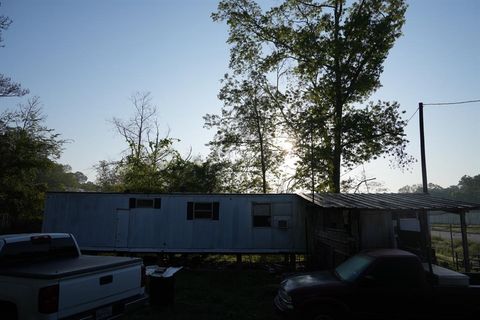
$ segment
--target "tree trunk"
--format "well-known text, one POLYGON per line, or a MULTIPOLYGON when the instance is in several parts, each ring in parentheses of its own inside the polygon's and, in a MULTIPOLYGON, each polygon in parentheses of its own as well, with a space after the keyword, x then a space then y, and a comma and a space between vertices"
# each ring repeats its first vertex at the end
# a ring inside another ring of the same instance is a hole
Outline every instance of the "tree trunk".
POLYGON ((264 147, 263 134, 261 128, 261 124, 260 117, 255 101, 254 109, 256 117, 257 131, 260 147, 260 151, 262 178, 262 189, 263 193, 267 193, 266 171, 266 167, 265 154, 264 147))
POLYGON ((264 153, 263 138, 260 141, 261 159, 262 180, 262 189, 263 193, 267 193, 266 171, 266 166, 264 153))
POLYGON ((334 35, 335 47, 335 56, 334 60, 335 70, 335 89, 334 96, 335 94, 334 129, 334 147, 332 161, 333 169, 332 178, 333 193, 340 193, 340 175, 341 167, 342 145, 342 115, 343 111, 342 90, 342 80, 341 63, 340 59, 341 55, 340 51, 339 36, 340 31, 339 29, 340 19, 343 8, 341 0, 335 3, 335 9, 334 13, 335 17, 334 35))
POLYGON ((333 157, 333 171, 332 175, 333 183, 333 190, 331 190, 335 193, 340 193, 340 178, 341 158, 341 154, 342 152, 340 144, 341 138, 340 140, 338 139, 342 136, 336 133, 335 136, 335 147, 333 157))

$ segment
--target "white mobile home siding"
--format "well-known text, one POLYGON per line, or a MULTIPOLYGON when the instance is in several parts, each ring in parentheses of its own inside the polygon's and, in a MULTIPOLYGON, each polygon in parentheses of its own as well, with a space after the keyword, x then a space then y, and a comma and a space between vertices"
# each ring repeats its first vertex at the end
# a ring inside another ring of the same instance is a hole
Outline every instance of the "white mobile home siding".
POLYGON ((68 232, 74 234, 81 248, 87 250, 149 252, 179 252, 244 253, 305 253, 305 201, 294 194, 274 194, 260 195, 238 194, 138 194, 92 193, 49 193, 47 197, 43 228, 43 232, 68 232), (219 202, 218 220, 206 219, 187 220, 187 210, 188 202, 203 203, 219 202), (255 203, 270 203, 271 227, 253 227, 252 208, 255 203), (130 198, 143 199, 160 199, 160 208, 130 208, 130 198), (287 221, 286 225, 279 226, 278 220, 287 221))

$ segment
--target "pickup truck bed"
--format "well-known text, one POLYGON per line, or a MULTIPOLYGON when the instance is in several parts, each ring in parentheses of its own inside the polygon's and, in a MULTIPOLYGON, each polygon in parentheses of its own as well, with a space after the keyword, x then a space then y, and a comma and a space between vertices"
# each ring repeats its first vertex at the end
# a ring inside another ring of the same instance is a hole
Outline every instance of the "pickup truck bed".
POLYGON ((117 318, 126 310, 143 304, 146 300, 144 289, 145 278, 142 260, 138 258, 82 255, 72 234, 34 234, 0 235, 0 319, 16 320, 93 319, 110 319, 117 318))
POLYGON ((0 267, 0 276, 9 276, 39 279, 56 279, 73 276, 79 274, 86 274, 92 272, 96 272, 118 267, 141 263, 143 261, 138 258, 102 256, 95 256, 83 255, 76 258, 66 258, 59 260, 40 262, 34 263, 27 265, 11 267, 0 267))

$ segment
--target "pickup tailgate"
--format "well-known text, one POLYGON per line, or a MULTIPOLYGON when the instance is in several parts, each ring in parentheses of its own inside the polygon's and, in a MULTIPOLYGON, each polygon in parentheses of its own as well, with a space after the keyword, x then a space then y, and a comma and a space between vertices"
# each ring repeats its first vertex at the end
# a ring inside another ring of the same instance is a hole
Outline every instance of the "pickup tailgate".
MULTIPOLYGON (((145 300, 144 290, 142 282, 142 260, 137 258, 81 255, 73 236, 68 234, 21 234, 17 235, 0 235, 0 276, 11 278, 17 283, 27 283, 32 288, 25 293, 24 305, 18 310, 21 319, 66 319, 78 319, 91 318, 102 319, 111 315, 119 314, 127 303, 131 306, 139 304, 145 300)), ((0 310, 0 319, 3 319, 3 310, 0 310)))
POLYGON ((136 265, 120 267, 114 269, 97 272, 69 279, 61 280, 59 284, 60 288, 59 303, 59 317, 63 317, 87 310, 93 309, 113 303, 143 293, 143 290, 140 285, 141 281, 141 264, 136 265))
POLYGON ((61 318, 87 310, 95 309, 136 295, 143 294, 143 289, 141 286, 141 281, 142 263, 141 259, 113 257, 89 256, 80 256, 85 267, 79 266, 76 271, 66 272, 70 276, 59 278, 59 307, 58 316, 61 318))

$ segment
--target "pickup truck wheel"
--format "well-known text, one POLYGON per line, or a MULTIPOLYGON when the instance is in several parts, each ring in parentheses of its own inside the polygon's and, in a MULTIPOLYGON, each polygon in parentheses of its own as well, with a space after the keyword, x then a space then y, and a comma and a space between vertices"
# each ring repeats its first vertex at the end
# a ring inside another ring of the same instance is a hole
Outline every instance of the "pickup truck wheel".
POLYGON ((341 319, 342 317, 330 309, 328 308, 321 307, 317 307, 313 309, 309 309, 305 314, 303 318, 305 320, 332 320, 341 319))
POLYGON ((331 315, 327 314, 317 314, 319 315, 315 315, 312 319, 313 320, 334 320, 334 319, 331 315))
POLYGON ((17 320, 18 318, 17 309, 16 305, 10 302, 8 302, 0 301, 1 319, 4 320, 17 320))

